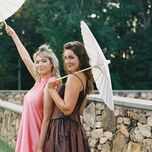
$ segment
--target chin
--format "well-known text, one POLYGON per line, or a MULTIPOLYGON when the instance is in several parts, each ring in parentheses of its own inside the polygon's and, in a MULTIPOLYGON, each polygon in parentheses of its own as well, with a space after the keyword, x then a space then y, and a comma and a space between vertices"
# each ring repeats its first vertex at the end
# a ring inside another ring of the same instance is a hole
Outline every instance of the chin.
POLYGON ((44 72, 39 72, 39 75, 46 75, 46 73, 44 72))
POLYGON ((78 71, 79 70, 69 68, 67 69, 68 73, 74 73, 78 71))

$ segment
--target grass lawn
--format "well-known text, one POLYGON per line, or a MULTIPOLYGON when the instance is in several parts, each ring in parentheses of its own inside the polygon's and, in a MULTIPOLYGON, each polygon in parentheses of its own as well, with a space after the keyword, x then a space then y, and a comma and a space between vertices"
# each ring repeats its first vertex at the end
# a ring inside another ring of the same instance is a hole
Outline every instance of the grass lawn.
POLYGON ((4 141, 0 139, 0 152, 14 152, 16 150, 13 150, 11 146, 10 146, 4 141))

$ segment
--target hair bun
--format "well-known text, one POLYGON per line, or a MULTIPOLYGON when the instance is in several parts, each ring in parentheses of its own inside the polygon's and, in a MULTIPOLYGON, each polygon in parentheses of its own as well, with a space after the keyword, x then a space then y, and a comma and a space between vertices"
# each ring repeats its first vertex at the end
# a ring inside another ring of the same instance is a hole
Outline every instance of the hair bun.
POLYGON ((44 44, 39 47, 39 51, 48 51, 53 53, 53 51, 48 44, 44 44))

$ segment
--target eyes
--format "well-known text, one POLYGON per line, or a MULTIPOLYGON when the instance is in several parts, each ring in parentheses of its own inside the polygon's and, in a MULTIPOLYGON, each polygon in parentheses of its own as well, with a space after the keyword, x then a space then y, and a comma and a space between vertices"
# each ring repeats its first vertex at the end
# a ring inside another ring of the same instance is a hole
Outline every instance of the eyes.
POLYGON ((45 63, 49 61, 48 59, 42 59, 40 60, 36 60, 35 63, 38 64, 41 62, 41 63, 45 63))
POLYGON ((75 57, 71 55, 69 56, 64 56, 64 61, 69 60, 75 59, 73 58, 75 57))
POLYGON ((66 49, 65 51, 64 49, 64 53, 63 58, 64 62, 79 62, 78 56, 71 50, 70 49, 66 49))

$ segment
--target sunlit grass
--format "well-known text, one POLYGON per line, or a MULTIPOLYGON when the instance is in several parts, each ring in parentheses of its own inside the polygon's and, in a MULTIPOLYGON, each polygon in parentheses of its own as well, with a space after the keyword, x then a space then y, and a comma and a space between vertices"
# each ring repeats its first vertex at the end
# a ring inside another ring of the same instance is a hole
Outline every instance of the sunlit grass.
POLYGON ((0 139, 0 152, 15 152, 15 150, 4 141, 0 139))

